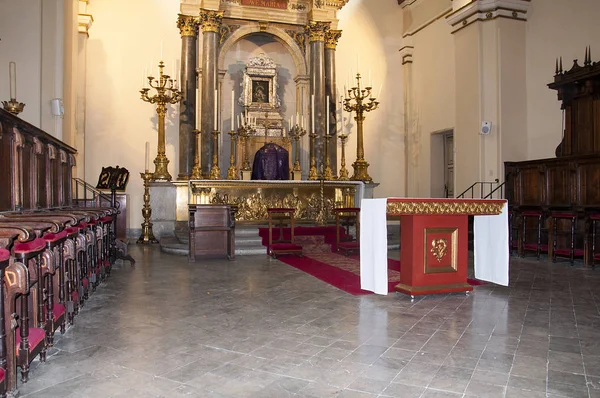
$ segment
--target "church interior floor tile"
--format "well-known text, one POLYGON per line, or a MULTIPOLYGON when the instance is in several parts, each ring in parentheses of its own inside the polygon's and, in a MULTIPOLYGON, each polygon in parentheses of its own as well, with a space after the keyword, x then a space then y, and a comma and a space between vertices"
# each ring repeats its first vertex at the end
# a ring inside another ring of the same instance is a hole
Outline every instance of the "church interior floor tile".
MULTIPOLYGON (((18 385, 22 397, 190 397, 228 398, 245 397, 353 397, 600 397, 600 315, 597 304, 600 298, 600 272, 582 266, 511 257, 510 287, 487 284, 476 286, 471 294, 450 294, 411 298, 402 294, 351 296, 296 269, 262 255, 236 257, 236 261, 212 260, 188 263, 186 258, 160 252, 157 247, 129 246, 137 266, 119 265, 84 305, 74 324, 62 337, 59 333, 45 363, 33 362, 29 383, 18 385)), ((398 258, 398 251, 391 251, 389 257, 398 258)))

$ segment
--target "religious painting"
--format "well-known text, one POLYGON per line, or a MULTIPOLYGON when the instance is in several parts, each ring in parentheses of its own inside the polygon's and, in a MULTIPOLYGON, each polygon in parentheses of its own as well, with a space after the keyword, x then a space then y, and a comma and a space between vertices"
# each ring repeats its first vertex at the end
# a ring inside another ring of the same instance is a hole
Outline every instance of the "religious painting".
POLYGON ((252 103, 269 103, 269 82, 267 81, 256 80, 252 80, 252 103))

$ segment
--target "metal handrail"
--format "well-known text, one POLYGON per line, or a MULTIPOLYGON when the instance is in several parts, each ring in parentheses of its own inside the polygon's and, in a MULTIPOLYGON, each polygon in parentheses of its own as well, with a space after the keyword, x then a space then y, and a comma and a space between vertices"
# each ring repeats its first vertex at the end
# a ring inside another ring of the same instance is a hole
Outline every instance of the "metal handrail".
POLYGON ((484 194, 484 187, 488 186, 489 184, 489 188, 491 192, 496 191, 493 187, 494 184, 499 184, 499 179, 496 178, 495 180, 491 182, 485 181, 479 181, 474 183, 468 188, 456 197, 459 198, 465 198, 465 195, 470 191, 471 196, 470 196, 472 199, 475 198, 475 187, 479 185, 480 198, 484 198, 488 196, 484 194))
MULTIPOLYGON (((110 195, 105 194, 82 179, 77 177, 72 178, 75 183, 75 193, 79 192, 78 187, 83 186, 83 199, 84 207, 88 207, 88 201, 87 192, 89 191, 93 194, 90 199, 96 206, 100 206, 100 197, 112 204, 112 199, 110 195)), ((76 200, 81 200, 76 194, 72 196, 76 200)), ((116 204, 117 208, 121 207, 118 201, 116 204)))
POLYGON ((482 199, 493 199, 493 195, 496 191, 501 190, 499 199, 504 199, 504 193, 503 189, 506 183, 507 182, 503 182, 494 189, 487 195, 482 199))

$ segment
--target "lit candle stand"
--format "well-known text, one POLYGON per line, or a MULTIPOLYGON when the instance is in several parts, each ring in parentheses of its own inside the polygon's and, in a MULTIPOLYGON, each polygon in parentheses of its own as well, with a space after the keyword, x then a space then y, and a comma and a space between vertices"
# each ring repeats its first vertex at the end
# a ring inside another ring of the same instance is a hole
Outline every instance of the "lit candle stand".
POLYGON ((192 173, 190 177, 192 179, 202 179, 202 173, 200 165, 199 139, 201 132, 200 130, 195 129, 193 132, 195 136, 195 149, 194 164, 192 169, 192 173))
POLYGON ((356 76, 357 85, 347 90, 344 100, 344 109, 349 112, 356 112, 355 119, 357 123, 357 160, 353 163, 354 175, 350 178, 353 180, 368 182, 372 182, 372 178, 368 175, 368 168, 369 164, 364 158, 363 129, 363 123, 365 119, 365 113, 377 109, 379 103, 372 95, 372 87, 361 88, 360 82, 362 76, 358 72, 356 76))
POLYGON ((212 165, 210 171, 209 179, 213 180, 217 180, 221 179, 221 174, 219 166, 219 137, 220 132, 216 129, 212 132, 213 138, 213 146, 212 165))
POLYGON ((295 160, 292 172, 292 180, 302 180, 302 175, 301 177, 302 171, 300 161, 300 146, 299 142, 302 137, 308 132, 299 125, 297 124, 292 127, 290 127, 289 134, 291 138, 295 141, 295 160))
POLYGON ((341 144, 341 160, 339 173, 338 180, 343 181, 348 181, 349 179, 349 175, 348 171, 346 167, 345 150, 345 146, 348 135, 342 135, 344 134, 338 135, 339 140, 340 138, 341 144))
POLYGON ((175 104, 181 101, 182 97, 182 92, 176 89, 175 82, 170 76, 163 73, 164 64, 162 60, 159 63, 159 78, 155 79, 152 75, 147 77, 148 81, 150 88, 145 88, 140 91, 142 100, 157 105, 156 111, 158 115, 158 145, 157 156, 154 161, 155 169, 152 179, 170 181, 172 178, 167 169, 169 161, 166 156, 165 151, 165 119, 167 111, 167 104, 175 104), (150 96, 148 94, 151 88, 155 89, 157 94, 150 96))

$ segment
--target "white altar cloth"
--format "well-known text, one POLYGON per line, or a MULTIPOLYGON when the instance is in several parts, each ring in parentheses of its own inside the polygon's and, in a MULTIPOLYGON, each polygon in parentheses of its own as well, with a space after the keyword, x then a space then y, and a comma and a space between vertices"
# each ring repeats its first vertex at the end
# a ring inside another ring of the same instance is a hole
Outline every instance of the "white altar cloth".
MULTIPOLYGON (((378 199, 363 199, 361 203, 360 258, 361 289, 372 291, 378 294, 387 294, 388 285, 387 272, 387 230, 386 213, 387 197, 378 199)), ((509 264, 508 219, 507 201, 505 202, 502 213, 498 215, 474 216, 474 245, 475 277, 480 280, 508 286, 509 264)))

